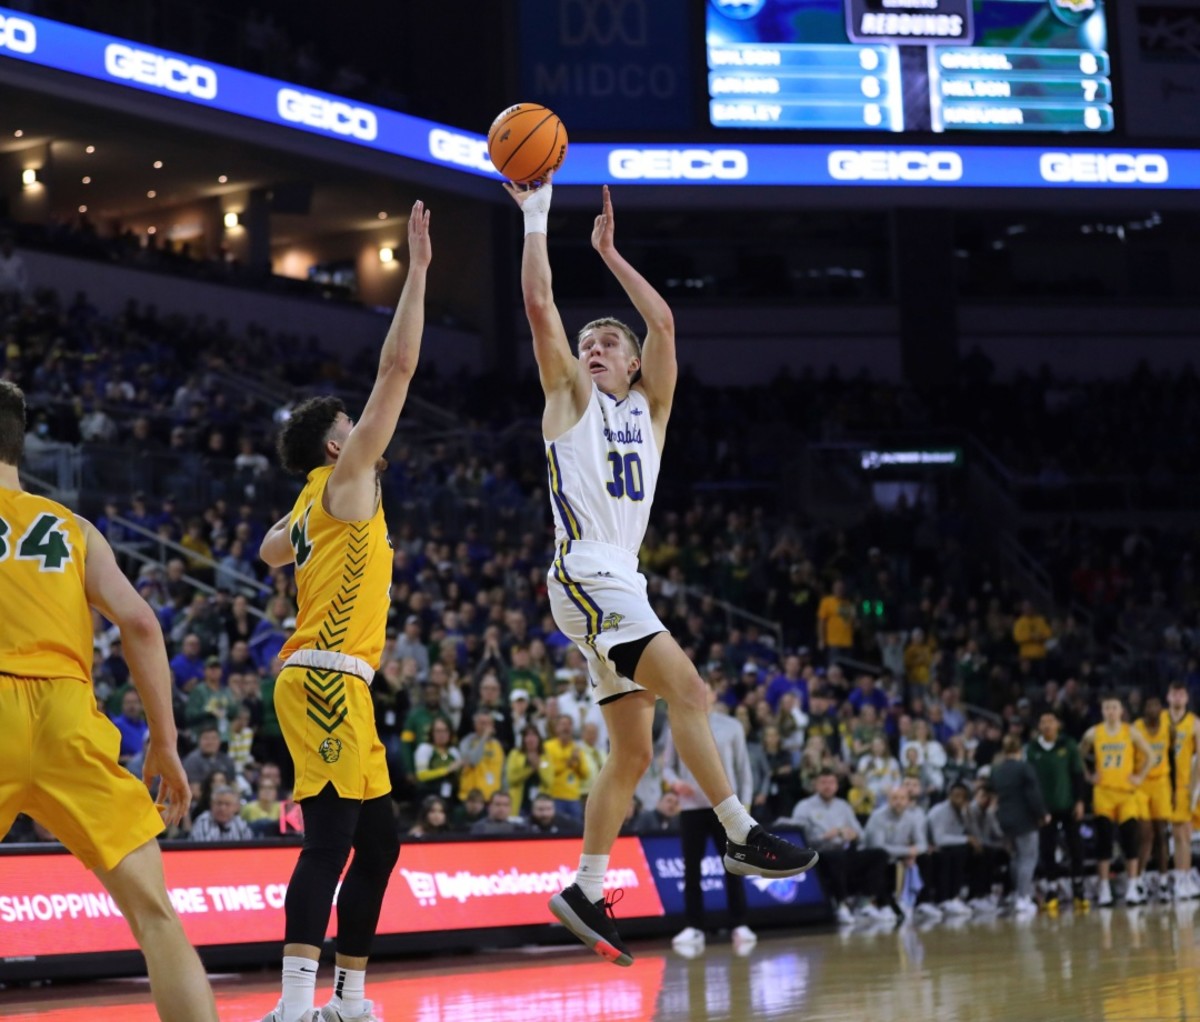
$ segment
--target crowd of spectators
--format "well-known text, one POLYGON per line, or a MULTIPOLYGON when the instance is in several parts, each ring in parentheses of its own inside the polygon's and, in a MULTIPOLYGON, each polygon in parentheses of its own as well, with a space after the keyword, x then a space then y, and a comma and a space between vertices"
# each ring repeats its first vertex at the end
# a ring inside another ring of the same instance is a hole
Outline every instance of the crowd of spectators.
MULTIPOLYGON (((1078 614, 1037 608, 1013 587, 957 492, 943 490, 940 503, 868 508, 852 528, 817 527, 773 497, 783 468, 771 448, 812 428, 835 436, 915 421, 904 390, 831 377, 817 389, 809 379, 784 375, 749 403, 738 389, 705 388, 685 376, 676 413, 681 426, 642 553, 654 608, 719 694, 718 705, 744 727, 754 773, 753 813, 764 821, 807 818, 800 808, 833 787, 864 831, 864 847, 898 849, 890 830, 912 805, 934 816, 990 809, 977 783, 1008 739, 1028 740, 1042 710, 1051 708, 1076 740, 1095 719, 1094 697, 1101 684, 1126 684, 1102 627, 1109 611, 1116 637, 1154 650, 1162 673, 1200 687, 1194 659, 1196 599, 1190 544, 1181 537, 1130 531, 1119 541, 1072 527, 1044 534, 1045 563, 1079 606, 1078 614), (742 484, 723 491, 703 485, 718 480, 742 484), (750 613, 730 615, 720 600, 750 613)), ((284 510, 260 498, 274 472, 266 454, 274 409, 231 401, 219 372, 252 375, 273 360, 282 380, 297 379, 306 356, 263 331, 233 343, 221 323, 186 322, 131 303, 120 318, 101 317, 82 294, 65 306, 50 292, 2 298, 0 373, 24 385, 31 396, 30 461, 39 457, 38 442, 113 446, 132 463, 149 449, 163 459, 147 477, 157 496, 113 488, 103 472, 89 493, 110 498, 96 522, 124 550, 160 551, 124 521, 179 545, 158 565, 126 560, 140 590, 158 613, 170 651, 179 720, 197 809, 183 830, 198 841, 284 834, 304 825, 289 797, 291 767, 272 708, 277 656, 295 613, 295 584, 288 570, 268 571, 255 557, 264 528, 284 510), (180 481, 211 472, 218 458, 244 473, 228 495, 198 504, 163 488, 161 464, 180 481), (212 593, 196 591, 185 575, 215 585, 212 593)), ((574 833, 607 747, 603 718, 591 698, 582 659, 553 625, 545 592, 550 549, 539 443, 489 449, 482 437, 538 405, 528 384, 492 398, 480 382, 431 376, 429 388, 466 421, 462 443, 402 444, 385 481, 394 549, 392 601, 386 649, 371 694, 394 785, 398 827, 416 838, 443 833, 574 833)), ((122 734, 122 758, 136 771, 145 731, 117 634, 97 621, 96 693, 122 734)), ((679 799, 656 761, 628 810, 628 833, 668 831, 677 826, 679 799)), ((934 892, 986 884, 969 861, 961 866, 963 883, 928 874, 934 892)), ((992 817, 981 817, 974 839, 996 838, 992 817)), ((876 891, 870 907, 889 910, 876 891)))

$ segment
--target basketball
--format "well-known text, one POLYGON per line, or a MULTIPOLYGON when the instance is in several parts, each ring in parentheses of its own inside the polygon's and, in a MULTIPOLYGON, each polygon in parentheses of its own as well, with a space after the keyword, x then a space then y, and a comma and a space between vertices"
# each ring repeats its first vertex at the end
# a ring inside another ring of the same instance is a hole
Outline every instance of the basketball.
POLYGON ((544 177, 547 172, 558 169, 566 154, 568 141, 566 129, 559 117, 546 107, 538 104, 519 103, 506 109, 497 116, 490 127, 487 140, 489 156, 496 169, 507 179, 518 184, 528 184, 544 177))

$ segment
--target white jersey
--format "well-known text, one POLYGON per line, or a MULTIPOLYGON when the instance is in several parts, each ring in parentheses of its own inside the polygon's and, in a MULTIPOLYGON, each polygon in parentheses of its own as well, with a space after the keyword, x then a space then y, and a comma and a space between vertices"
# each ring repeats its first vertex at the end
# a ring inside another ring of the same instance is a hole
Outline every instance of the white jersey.
POLYGON ((637 557, 647 528, 660 466, 660 456, 653 433, 649 405, 645 395, 635 388, 620 402, 592 384, 592 394, 580 421, 556 440, 546 442, 550 496, 558 544, 573 540, 607 544, 624 550, 637 557))

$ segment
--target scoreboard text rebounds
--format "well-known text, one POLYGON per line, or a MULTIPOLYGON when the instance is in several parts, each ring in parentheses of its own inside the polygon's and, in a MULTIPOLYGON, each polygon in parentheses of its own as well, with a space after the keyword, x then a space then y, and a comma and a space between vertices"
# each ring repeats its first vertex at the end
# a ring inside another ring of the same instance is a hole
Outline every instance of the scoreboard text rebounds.
POLYGON ((1103 0, 707 0, 706 40, 711 124, 721 127, 833 130, 1101 132, 1113 130, 1113 93, 1103 0))

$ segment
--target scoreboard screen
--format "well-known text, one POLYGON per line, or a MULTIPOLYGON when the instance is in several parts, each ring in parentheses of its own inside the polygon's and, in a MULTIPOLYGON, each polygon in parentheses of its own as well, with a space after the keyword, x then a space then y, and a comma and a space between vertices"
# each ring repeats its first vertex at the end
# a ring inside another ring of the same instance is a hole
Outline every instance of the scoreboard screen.
POLYGON ((1104 0, 707 0, 705 23, 710 123, 715 127, 837 131, 922 132, 976 131, 1093 133, 1113 130, 1113 95, 1104 0))

